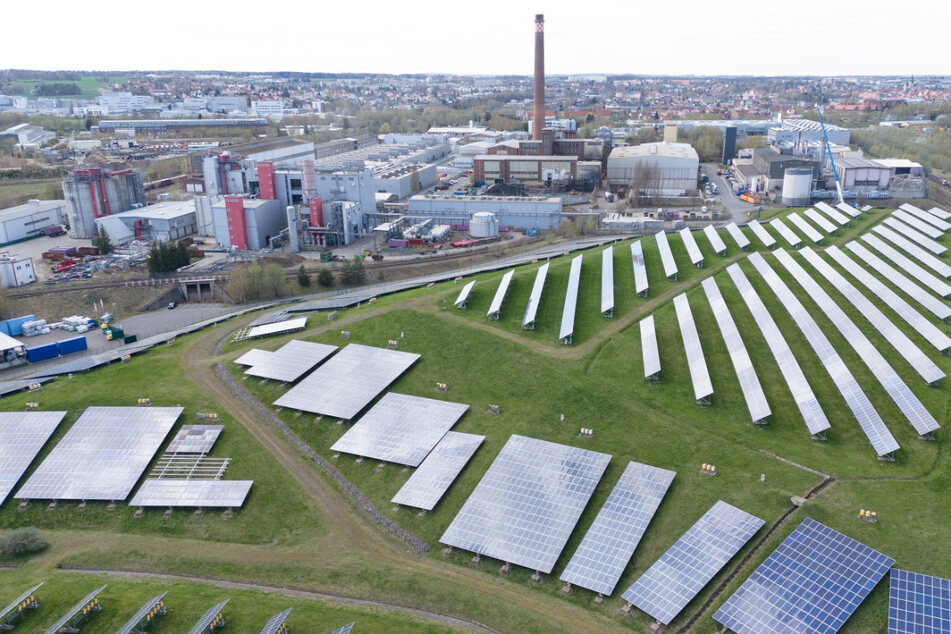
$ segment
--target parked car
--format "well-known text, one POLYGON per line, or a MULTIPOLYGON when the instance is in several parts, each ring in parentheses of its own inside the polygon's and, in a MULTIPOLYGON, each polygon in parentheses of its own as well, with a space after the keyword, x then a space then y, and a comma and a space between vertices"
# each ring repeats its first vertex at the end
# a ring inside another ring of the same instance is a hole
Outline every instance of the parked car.
POLYGON ((177 302, 173 301, 168 304, 167 309, 170 310, 175 309, 177 306, 177 302))

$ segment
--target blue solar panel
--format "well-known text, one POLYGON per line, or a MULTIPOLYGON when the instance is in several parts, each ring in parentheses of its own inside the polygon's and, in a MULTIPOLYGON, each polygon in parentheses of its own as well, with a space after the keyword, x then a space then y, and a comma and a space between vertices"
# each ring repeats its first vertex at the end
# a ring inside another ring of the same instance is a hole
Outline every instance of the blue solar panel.
POLYGON ((803 632, 832 633, 837 631, 893 565, 894 560, 857 541, 810 518, 806 518, 754 572, 713 616, 715 620, 738 634, 769 632, 803 632))
POLYGON ((632 604, 666 625, 683 609, 763 525, 764 521, 722 501, 718 501, 659 559, 622 595, 623 599, 632 604))
POLYGON ((888 634, 946 634, 951 632, 951 580, 907 571, 895 568, 891 570, 888 619, 888 634))

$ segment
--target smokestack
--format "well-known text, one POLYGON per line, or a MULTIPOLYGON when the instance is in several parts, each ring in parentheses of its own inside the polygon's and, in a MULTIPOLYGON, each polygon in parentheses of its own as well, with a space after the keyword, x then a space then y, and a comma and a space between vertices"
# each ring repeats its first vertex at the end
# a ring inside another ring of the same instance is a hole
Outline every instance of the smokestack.
POLYGON ((534 100, 533 133, 533 140, 542 140, 542 131, 545 126, 545 90, 544 51, 544 14, 535 14, 535 57, 534 80, 534 100))

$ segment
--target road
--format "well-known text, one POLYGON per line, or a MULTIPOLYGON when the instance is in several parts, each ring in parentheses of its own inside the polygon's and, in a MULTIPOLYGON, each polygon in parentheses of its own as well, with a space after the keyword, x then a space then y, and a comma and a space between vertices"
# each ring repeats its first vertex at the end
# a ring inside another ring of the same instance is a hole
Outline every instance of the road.
POLYGON ((753 209, 753 205, 751 205, 738 199, 734 194, 732 188, 723 176, 717 174, 717 165, 714 163, 702 163, 704 173, 708 175, 711 183, 715 183, 719 189, 719 196, 721 202, 737 224, 741 224, 747 222, 747 212, 753 209))

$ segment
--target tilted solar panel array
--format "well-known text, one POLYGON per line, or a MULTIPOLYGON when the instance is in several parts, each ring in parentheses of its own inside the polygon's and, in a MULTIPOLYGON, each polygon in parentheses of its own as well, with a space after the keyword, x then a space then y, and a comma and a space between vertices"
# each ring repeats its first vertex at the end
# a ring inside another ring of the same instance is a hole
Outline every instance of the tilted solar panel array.
POLYGON ((714 279, 710 277, 703 280, 702 285, 725 343, 734 368, 751 418, 754 423, 764 422, 772 413, 740 333, 714 279))
POLYGON ((680 230, 679 234, 685 247, 692 264, 698 267, 702 266, 704 257, 697 244, 692 232, 691 232, 689 228, 685 228, 680 230))
POLYGON ((826 233, 833 234, 837 231, 837 227, 825 217, 814 209, 811 208, 804 211, 804 215, 826 233))
POLYGON ((393 498, 390 502, 427 510, 432 510, 484 440, 485 436, 448 431, 427 456, 393 498))
POLYGON ((721 256, 725 256, 727 248, 726 245, 713 225, 708 225, 704 227, 703 231, 715 253, 721 256))
POLYGON ((511 270, 503 275, 486 315, 491 319, 498 319, 503 305, 504 300, 514 274, 514 270, 511 270))
POLYGON ((807 517, 753 573, 713 616, 715 620, 738 634, 760 634, 764 632, 811 632, 831 634, 839 630, 848 618, 894 564, 894 560, 853 539, 807 517))
POLYGON ((899 445, 890 432, 862 389, 818 325, 798 299, 766 262, 760 254, 752 253, 749 260, 766 282, 793 319, 820 360, 879 457, 884 458, 889 456, 899 449, 899 445))
POLYGON ((246 375, 286 382, 296 381, 301 376, 323 361, 337 350, 337 346, 306 341, 292 340, 275 351, 265 360, 254 364, 245 371, 246 375))
POLYGON ((537 272, 526 310, 523 317, 522 324, 522 328, 534 328, 536 318, 549 268, 549 263, 546 263, 539 268, 537 272))
POLYGON ((659 374, 661 367, 653 315, 643 318, 639 323, 640 334, 642 345, 642 354, 645 378, 651 378, 659 374))
POLYGON ((935 255, 940 255, 946 252, 948 249, 936 241, 897 219, 892 217, 885 217, 882 222, 890 228, 898 233, 903 237, 911 241, 935 255))
POLYGON ((462 288, 459 294, 454 302, 454 307, 459 308, 467 304, 473 288, 476 282, 474 281, 470 281, 462 288))
POLYGON ((744 249, 750 246, 750 241, 735 222, 730 222, 724 227, 736 243, 739 248, 744 249))
POLYGON ((635 288, 636 293, 646 296, 649 288, 649 284, 646 270, 641 241, 636 241, 631 244, 631 250, 635 288))
POLYGON ((708 399, 714 393, 699 337, 696 328, 693 316, 686 294, 681 294, 674 297, 674 305, 684 344, 686 356, 696 400, 701 401, 708 399))
POLYGON ((675 476, 675 472, 635 462, 630 462, 609 496, 561 575, 560 580, 609 596, 613 593, 615 587, 675 476))
POLYGON ((718 502, 710 509, 622 595, 624 600, 637 607, 665 625, 669 624, 678 614, 766 522, 722 501, 718 502))
POLYGON ((655 236, 659 253, 660 254, 665 275, 668 279, 677 280, 678 269, 669 245, 665 231, 659 231, 655 236))
POLYGON ((771 249, 775 247, 776 241, 774 237, 756 220, 751 220, 748 224, 748 226, 756 237, 761 241, 764 246, 771 249))
POLYGON ((559 334, 559 340, 568 344, 573 336, 581 271, 582 263, 582 255, 578 255, 572 260, 569 273, 569 277, 563 309, 562 319, 559 334))
POLYGON ((34 460, 67 413, 66 411, 50 411, 48 412, 0 412, 0 505, 1 505, 34 460))
POLYGON ((602 315, 607 315, 613 313, 615 301, 614 294, 613 246, 608 246, 602 253, 601 305, 601 311, 602 315))
POLYGON ((791 212, 787 217, 789 221, 793 223, 809 240, 816 244, 821 243, 823 239, 822 235, 803 218, 795 212, 791 212))
POLYGON ((891 213, 892 217, 897 219, 912 227, 932 239, 938 239, 942 237, 943 232, 931 224, 918 218, 914 215, 900 209, 891 213))
POLYGON ((814 436, 822 434, 830 428, 830 424, 785 338, 763 302, 738 265, 734 264, 728 267, 727 271, 749 309, 776 361, 810 433, 814 436))
POLYGON ((769 224, 769 226, 775 229, 786 242, 788 242, 791 247, 798 248, 802 241, 800 237, 787 226, 778 218, 773 220, 769 224))
POLYGON ((890 582, 888 618, 888 634, 946 634, 951 631, 951 580, 894 568, 890 572, 890 582))
POLYGON ((875 235, 865 234, 860 238, 916 280, 943 298, 951 296, 951 286, 909 259, 875 235))
POLYGON ((951 267, 944 262, 927 251, 889 228, 881 225, 873 227, 873 231, 907 253, 943 278, 951 277, 951 267))

